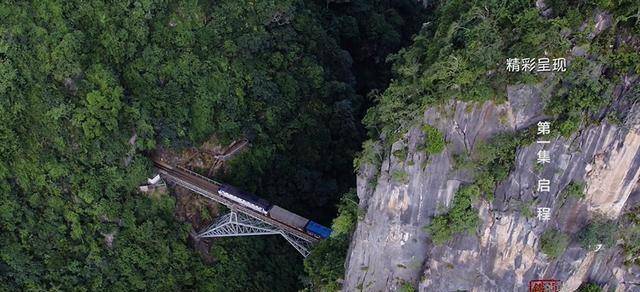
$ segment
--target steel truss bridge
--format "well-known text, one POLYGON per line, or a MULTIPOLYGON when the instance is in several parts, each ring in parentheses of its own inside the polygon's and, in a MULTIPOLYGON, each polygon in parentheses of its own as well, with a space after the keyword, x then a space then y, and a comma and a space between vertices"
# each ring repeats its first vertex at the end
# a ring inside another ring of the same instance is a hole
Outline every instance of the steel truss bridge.
POLYGON ((219 195, 218 190, 221 185, 221 183, 184 168, 170 166, 154 158, 154 164, 163 178, 188 189, 200 195, 224 205, 230 209, 230 212, 219 217, 214 223, 198 234, 197 238, 208 238, 242 236, 267 235, 281 235, 301 254, 305 257, 309 255, 311 246, 319 240, 298 229, 255 211, 219 195))

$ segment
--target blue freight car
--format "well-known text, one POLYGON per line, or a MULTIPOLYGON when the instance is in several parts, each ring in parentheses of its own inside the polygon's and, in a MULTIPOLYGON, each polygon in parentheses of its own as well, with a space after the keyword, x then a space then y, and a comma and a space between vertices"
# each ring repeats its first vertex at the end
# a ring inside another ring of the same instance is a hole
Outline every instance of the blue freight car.
POLYGON ((320 238, 325 239, 329 237, 332 231, 331 229, 321 225, 313 221, 309 220, 305 228, 306 232, 310 234, 320 238))

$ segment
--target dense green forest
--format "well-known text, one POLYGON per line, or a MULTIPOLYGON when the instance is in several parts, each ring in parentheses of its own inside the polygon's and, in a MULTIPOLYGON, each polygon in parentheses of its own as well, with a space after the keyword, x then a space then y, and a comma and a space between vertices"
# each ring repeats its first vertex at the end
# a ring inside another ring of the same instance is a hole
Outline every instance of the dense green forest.
POLYGON ((412 44, 389 58, 393 65, 393 80, 387 90, 375 95, 376 105, 368 111, 364 121, 372 138, 382 137, 387 143, 394 143, 402 133, 419 122, 420 113, 427 107, 443 103, 452 99, 482 102, 490 100, 501 102, 506 98, 506 85, 522 83, 532 84, 545 80, 546 74, 511 74, 506 70, 505 60, 509 58, 521 58, 569 56, 574 46, 584 49, 586 55, 576 56, 571 70, 555 75, 547 86, 553 93, 554 99, 547 104, 547 114, 557 118, 561 134, 569 135, 586 122, 600 119, 593 116, 601 108, 610 104, 613 85, 624 75, 640 71, 638 51, 633 39, 625 41, 626 37, 637 36, 640 32, 639 12, 640 6, 636 0, 564 0, 544 1, 551 14, 546 16, 532 1, 525 0, 507 1, 430 1, 428 20, 414 39, 412 44), (611 15, 610 27, 593 39, 593 27, 596 14, 604 11, 611 15), (606 64, 604 78, 593 80, 591 75, 598 64, 606 64))
MULTIPOLYGON (((6 1, 0 4, 0 291, 40 290, 63 291, 195 290, 210 291, 294 291, 338 288, 349 238, 359 214, 352 161, 364 143, 365 150, 356 161, 380 161, 370 148, 380 138, 389 145, 414 124, 424 108, 454 98, 473 101, 504 100, 505 83, 538 83, 540 75, 505 75, 502 61, 509 57, 565 56, 573 45, 594 44, 586 49, 594 60, 576 58, 571 69, 550 82, 555 94, 546 111, 559 122, 562 134, 569 135, 584 124, 602 120, 600 109, 610 103, 611 89, 624 73, 640 73, 638 49, 619 41, 618 35, 639 35, 638 2, 627 0, 548 1, 555 14, 543 17, 532 1, 425 1, 426 8, 413 0, 269 0, 177 1, 155 0, 127 1, 6 1), (135 190, 154 170, 147 155, 159 148, 177 150, 197 145, 213 136, 221 145, 243 136, 251 141, 251 147, 231 162, 223 180, 257 194, 302 215, 334 228, 334 236, 320 243, 306 262, 280 237, 223 239, 210 246, 215 263, 205 263, 186 240, 193 228, 175 217, 175 200, 172 196, 148 197, 135 190), (592 40, 579 26, 603 9, 612 13, 613 27, 592 40), (588 77, 596 61, 607 65, 605 77, 594 81, 588 77)), ((469 202, 484 195, 509 172, 516 147, 529 141, 525 133, 501 136, 484 147, 474 162, 460 158, 460 167, 478 168, 478 180, 458 193, 453 211, 438 218, 427 229, 441 244, 455 232, 471 231, 479 221, 469 202)), ((442 151, 446 141, 436 128, 421 125, 428 138, 422 149, 431 154, 442 151)), ((624 112, 608 112, 607 118, 615 122, 624 112)), ((393 176, 402 181, 403 172, 393 176)))
MULTIPOLYGON (((0 235, 0 291, 37 290, 63 291, 186 290, 221 291, 293 291, 320 281, 310 261, 309 275, 303 275, 302 258, 279 238, 239 238, 216 241, 210 250, 217 262, 207 265, 188 244, 187 235, 193 228, 174 218, 175 201, 170 195, 152 199, 136 192, 137 186, 154 172, 147 154, 159 147, 175 149, 196 145, 212 136, 223 142, 248 136, 253 147, 233 161, 226 180, 327 225, 336 215, 338 204, 342 212, 338 221, 347 226, 339 233, 346 237, 354 219, 352 195, 339 199, 355 184, 352 166, 353 155, 360 149, 363 133, 360 121, 371 101, 366 97, 370 91, 386 89, 391 71, 386 56, 399 49, 421 25, 421 11, 415 1, 354 0, 340 1, 263 0, 259 1, 9 1, 0 2, 0 235)), ((343 238, 339 248, 346 249, 343 238)))

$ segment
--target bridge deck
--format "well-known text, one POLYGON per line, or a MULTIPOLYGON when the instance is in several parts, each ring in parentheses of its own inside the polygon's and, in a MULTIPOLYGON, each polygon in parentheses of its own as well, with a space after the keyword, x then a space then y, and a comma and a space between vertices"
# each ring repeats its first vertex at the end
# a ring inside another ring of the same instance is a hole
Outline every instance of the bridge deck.
POLYGON ((191 171, 175 167, 169 168, 161 164, 154 160, 154 164, 161 174, 163 174, 171 180, 178 184, 206 197, 224 205, 233 210, 244 213, 248 215, 277 227, 304 239, 311 242, 317 242, 318 239, 300 230, 250 209, 245 207, 218 194, 219 183, 191 171))

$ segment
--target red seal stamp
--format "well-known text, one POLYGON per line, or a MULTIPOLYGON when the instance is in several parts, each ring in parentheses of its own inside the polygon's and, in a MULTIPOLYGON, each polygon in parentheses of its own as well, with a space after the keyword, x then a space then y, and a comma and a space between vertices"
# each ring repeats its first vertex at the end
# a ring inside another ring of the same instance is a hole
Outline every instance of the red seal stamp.
POLYGON ((559 280, 549 279, 540 279, 538 280, 531 280, 529 283, 529 292, 558 292, 560 288, 560 282, 559 280))

